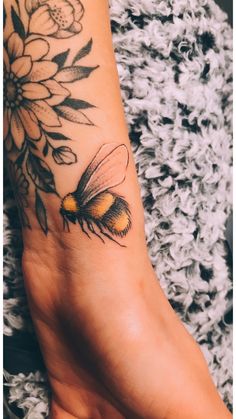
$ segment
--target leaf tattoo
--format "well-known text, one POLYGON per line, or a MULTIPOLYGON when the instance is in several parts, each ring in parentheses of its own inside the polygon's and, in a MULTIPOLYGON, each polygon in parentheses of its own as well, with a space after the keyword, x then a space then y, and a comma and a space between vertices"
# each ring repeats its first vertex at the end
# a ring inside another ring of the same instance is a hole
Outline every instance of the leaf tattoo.
POLYGON ((88 43, 81 49, 75 57, 72 62, 72 66, 73 65, 78 61, 84 57, 89 54, 92 48, 93 41, 91 38, 88 43))
POLYGON ((66 98, 62 104, 61 105, 67 106, 72 108, 76 110, 83 109, 93 108, 95 106, 83 100, 76 99, 70 98, 66 98))
POLYGON ((35 192, 35 210, 37 219, 39 224, 43 231, 46 236, 48 232, 47 214, 45 206, 41 197, 36 187, 35 192))
POLYGON ((8 171, 12 185, 18 209, 20 219, 23 227, 30 228, 29 218, 28 217, 26 213, 26 209, 28 206, 28 199, 29 183, 21 167, 16 162, 14 163, 9 160, 7 161, 8 165, 8 171))
POLYGON ((43 160, 36 156, 32 153, 30 152, 27 159, 26 164, 26 166, 27 172, 33 182, 35 186, 41 190, 48 193, 57 193, 56 191, 54 177, 52 172, 47 163, 43 160))
MULTIPOLYGON (((50 61, 47 57, 51 51, 50 38, 55 38, 60 46, 60 39, 65 39, 78 35, 83 29, 81 21, 84 15, 84 6, 80 0, 63 0, 59 3, 48 0, 25 0, 25 13, 20 9, 18 0, 15 5, 10 7, 9 13, 3 5, 4 28, 7 19, 11 20, 13 29, 4 43, 4 145, 9 160, 12 164, 11 172, 21 173, 20 178, 27 182, 28 187, 23 191, 28 195, 32 184, 35 189, 35 214, 42 229, 45 234, 49 231, 46 208, 43 202, 43 193, 58 195, 53 170, 49 158, 58 165, 71 165, 77 163, 77 156, 71 147, 65 145, 70 139, 63 133, 64 121, 91 126, 93 123, 86 111, 97 107, 83 99, 72 97, 73 84, 88 78, 99 66, 84 66, 78 65, 78 61, 90 54, 93 43, 92 38, 70 58, 70 49, 65 50, 54 56, 50 61), (27 13, 29 19, 24 19, 27 13), (59 141, 61 146, 55 146, 59 141)), ((25 210, 26 206, 20 206, 18 197, 17 199, 23 226, 30 228, 30 223, 25 210)))
POLYGON ((91 67, 75 66, 71 66, 73 67, 68 67, 64 68, 56 74, 55 79, 56 81, 65 83, 69 83, 87 78, 90 76, 91 72, 92 72, 98 68, 100 66, 91 67))
POLYGON ((24 40, 26 35, 25 32, 24 26, 20 18, 14 9, 12 5, 11 8, 11 17, 14 29, 15 32, 24 40))
POLYGON ((65 141, 69 140, 68 137, 67 137, 64 135, 60 133, 56 132, 48 132, 47 130, 47 136, 48 136, 52 139, 58 141, 65 141))
POLYGON ((92 121, 82 112, 81 111, 77 111, 67 106, 58 106, 56 109, 58 115, 68 120, 69 121, 74 122, 80 124, 89 125, 93 125, 92 121))
POLYGON ((42 153, 43 151, 43 155, 45 158, 48 154, 49 150, 49 146, 48 142, 46 142, 43 148, 43 149, 42 153))
POLYGON ((68 48, 67 50, 53 57, 52 61, 56 63, 57 63, 59 69, 63 68, 64 65, 66 61, 70 50, 68 48))
POLYGON ((5 29, 6 23, 6 11, 4 3, 3 5, 3 29, 5 29))

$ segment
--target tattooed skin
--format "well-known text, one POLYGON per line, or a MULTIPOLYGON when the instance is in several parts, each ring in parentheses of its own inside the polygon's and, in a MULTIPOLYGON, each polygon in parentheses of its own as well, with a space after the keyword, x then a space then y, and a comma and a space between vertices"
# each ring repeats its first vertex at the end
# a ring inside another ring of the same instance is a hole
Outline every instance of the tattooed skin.
POLYGON ((29 27, 29 32, 38 34, 49 35, 61 39, 70 37, 77 33, 81 32, 82 29, 81 20, 84 14, 84 8, 80 0, 65 0, 61 1, 57 0, 26 0, 26 9, 31 17, 29 27))
POLYGON ((110 191, 110 189, 123 183, 125 179, 129 158, 127 147, 123 144, 119 145, 111 144, 105 144, 100 149, 92 161, 83 174, 75 191, 66 195, 61 202, 61 213, 64 223, 64 228, 69 229, 69 222, 74 224, 78 223, 85 234, 90 237, 89 232, 97 236, 104 242, 103 236, 115 242, 121 246, 125 247, 115 240, 114 236, 123 237, 127 234, 131 226, 131 220, 129 207, 126 201, 120 196, 110 191))
POLYGON ((49 60, 47 57, 50 52, 50 36, 58 41, 77 35, 82 31, 81 21, 84 14, 84 8, 80 0, 26 0, 19 5, 19 0, 14 0, 10 9, 4 8, 4 28, 13 27, 12 32, 4 40, 4 143, 9 163, 11 177, 21 183, 17 197, 21 220, 23 227, 31 228, 26 211, 28 204, 27 199, 29 188, 33 185, 35 193, 35 213, 39 224, 46 235, 48 231, 48 224, 46 211, 41 192, 58 195, 56 188, 53 171, 48 162, 52 158, 57 165, 69 165, 77 163, 77 156, 71 148, 67 145, 70 139, 62 133, 64 120, 78 124, 93 125, 92 121, 87 117, 86 110, 95 106, 90 103, 72 96, 73 84, 89 77, 98 66, 92 67, 80 65, 80 60, 89 54, 92 48, 92 38, 77 52, 69 64, 68 60, 70 49, 61 52, 49 60))

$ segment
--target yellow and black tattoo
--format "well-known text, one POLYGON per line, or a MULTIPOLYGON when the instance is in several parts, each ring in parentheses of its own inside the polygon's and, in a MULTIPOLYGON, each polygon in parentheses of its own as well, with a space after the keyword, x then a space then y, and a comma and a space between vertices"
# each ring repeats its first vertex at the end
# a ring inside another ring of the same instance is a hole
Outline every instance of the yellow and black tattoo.
POLYGON ((61 213, 64 223, 64 228, 69 229, 69 222, 75 224, 77 221, 83 232, 90 237, 89 232, 97 236, 104 242, 103 236, 117 243, 122 246, 114 237, 115 236, 122 238, 127 234, 131 226, 131 217, 129 207, 124 198, 110 190, 124 182, 129 159, 128 151, 125 145, 105 144, 100 149, 88 167, 83 174, 75 191, 66 195, 61 202, 61 213))

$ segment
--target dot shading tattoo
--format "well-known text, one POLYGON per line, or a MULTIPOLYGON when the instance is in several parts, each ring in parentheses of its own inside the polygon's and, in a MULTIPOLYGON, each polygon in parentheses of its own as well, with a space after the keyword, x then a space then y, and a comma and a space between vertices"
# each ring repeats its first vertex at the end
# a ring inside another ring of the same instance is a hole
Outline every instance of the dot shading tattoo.
POLYGON ((123 247, 126 247, 120 243, 113 237, 116 236, 122 238, 127 234, 131 227, 131 216, 128 204, 121 196, 111 191, 111 189, 123 183, 125 178, 129 160, 129 156, 127 148, 124 144, 119 145, 111 144, 106 144, 101 147, 96 155, 83 174, 75 191, 66 195, 62 200, 60 212, 63 218, 64 228, 69 231, 69 222, 75 224, 78 222, 83 232, 90 238, 90 233, 94 234, 104 242, 104 237, 108 238, 123 247))
MULTIPOLYGON (((90 126, 94 125, 86 111, 96 107, 90 103, 72 96, 73 85, 90 76, 99 66, 82 66, 79 61, 91 52, 93 43, 92 38, 84 45, 70 58, 70 48, 52 57, 50 38, 54 38, 60 48, 60 40, 77 35, 83 30, 81 22, 85 11, 82 2, 78 0, 27 0, 20 5, 17 1, 12 1, 12 7, 4 7, 4 27, 13 27, 12 32, 4 38, 4 144, 8 159, 17 174, 22 173, 27 183, 26 198, 32 186, 35 194, 35 212, 38 223, 45 234, 49 231, 46 206, 43 201, 43 193, 58 195, 53 171, 49 158, 58 165, 69 165, 77 163, 77 156, 69 145, 70 138, 63 134, 64 121, 90 126), (47 58, 50 53, 51 59, 47 58)), ((24 221, 23 226, 30 228, 30 223, 25 210, 26 206, 21 206, 24 221)))

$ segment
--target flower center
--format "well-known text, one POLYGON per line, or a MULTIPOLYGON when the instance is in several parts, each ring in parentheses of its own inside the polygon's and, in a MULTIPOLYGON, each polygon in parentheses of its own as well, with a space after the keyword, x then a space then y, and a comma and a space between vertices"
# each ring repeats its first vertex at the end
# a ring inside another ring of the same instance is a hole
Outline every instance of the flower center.
POLYGON ((22 89, 21 84, 18 78, 12 73, 8 73, 5 75, 4 82, 4 103, 7 108, 14 108, 18 106, 23 99, 22 94, 22 89))

